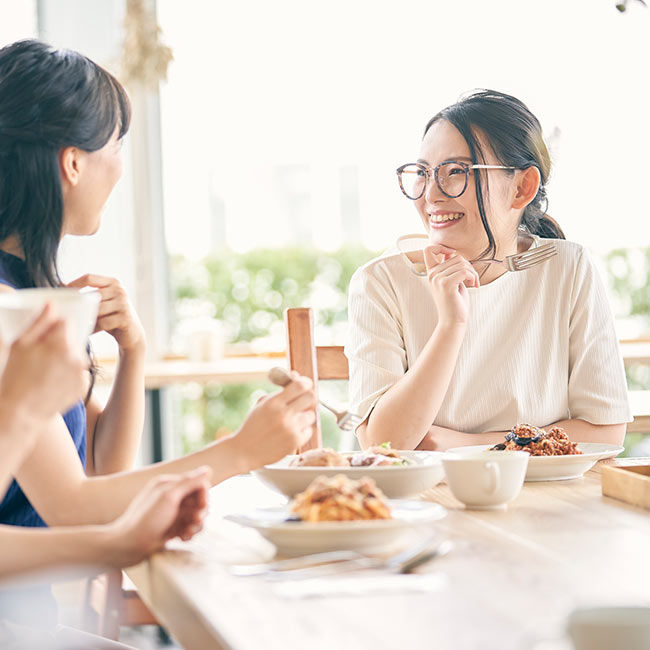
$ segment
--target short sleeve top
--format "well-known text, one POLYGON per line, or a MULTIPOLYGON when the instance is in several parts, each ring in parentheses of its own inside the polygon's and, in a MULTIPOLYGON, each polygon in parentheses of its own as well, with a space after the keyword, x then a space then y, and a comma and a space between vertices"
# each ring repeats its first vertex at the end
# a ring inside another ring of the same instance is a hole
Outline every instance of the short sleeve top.
MULTIPOLYGON (((578 418, 594 424, 613 424, 631 421, 623 364, 607 296, 594 264, 583 246, 563 240, 554 240, 559 255, 526 271, 507 273, 486 286, 468 289, 470 308, 469 321, 449 387, 434 424, 470 433, 509 430, 514 424, 525 421, 541 427, 563 419, 578 418)), ((350 400, 353 408, 365 419, 381 396, 413 365, 435 329, 438 316, 427 278, 414 275, 399 254, 388 254, 361 267, 352 278, 349 293, 349 327, 345 350, 350 364, 350 400)))
MULTIPOLYGON (((17 482, 13 480, 0 504, 0 524, 35 527, 47 526, 25 496, 17 482)), ((18 290, 32 286, 29 280, 24 261, 15 256, 0 250, 0 283, 10 286, 18 290)), ((83 402, 79 402, 63 415, 64 420, 77 450, 82 466, 85 466, 86 450, 86 410, 83 402)))

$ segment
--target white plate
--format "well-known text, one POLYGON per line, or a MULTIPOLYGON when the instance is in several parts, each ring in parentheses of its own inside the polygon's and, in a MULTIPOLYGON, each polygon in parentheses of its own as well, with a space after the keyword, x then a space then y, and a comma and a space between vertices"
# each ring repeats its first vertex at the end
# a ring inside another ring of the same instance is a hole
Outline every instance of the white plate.
MULTIPOLYGON (((553 456, 530 456, 525 481, 530 482, 539 481, 562 480, 579 478, 600 460, 607 458, 612 458, 624 451, 624 447, 616 445, 601 443, 578 443, 578 447, 584 454, 553 456)), ((477 445, 475 446, 459 447, 447 450, 450 453, 474 453, 487 450, 493 445, 477 445)))
MULTIPOLYGON (((375 467, 289 467, 290 462, 297 456, 290 455, 275 463, 253 471, 253 475, 268 486, 289 497, 293 497, 298 493, 304 491, 317 476, 332 476, 343 474, 353 479, 364 477, 371 477, 388 498, 400 498, 417 495, 439 483, 444 475, 441 452, 417 451, 396 451, 400 456, 410 461, 410 465, 375 467)), ((345 455, 355 454, 359 452, 339 452, 345 455)))
POLYGON ((393 518, 380 520, 329 522, 314 522, 286 521, 292 515, 288 506, 257 509, 247 513, 226 515, 226 520, 254 528, 267 539, 276 546, 280 554, 289 556, 340 550, 372 551, 394 543, 404 536, 411 534, 416 528, 427 525, 446 516, 446 510, 438 504, 422 501, 388 500, 393 518))

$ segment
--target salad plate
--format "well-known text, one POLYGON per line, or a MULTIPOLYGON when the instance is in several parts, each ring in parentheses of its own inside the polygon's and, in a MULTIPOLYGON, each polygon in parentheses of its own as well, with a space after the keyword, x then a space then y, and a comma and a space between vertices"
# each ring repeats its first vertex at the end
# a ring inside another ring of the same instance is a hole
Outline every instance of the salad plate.
MULTIPOLYGON (((288 497, 293 497, 298 493, 304 491, 317 476, 332 476, 343 474, 353 479, 364 477, 371 477, 388 498, 402 498, 416 495, 438 484, 444 476, 442 465, 442 452, 424 451, 395 451, 405 463, 388 466, 291 466, 298 456, 289 455, 279 461, 252 472, 261 482, 288 497)), ((343 456, 350 457, 361 452, 338 452, 343 456)))

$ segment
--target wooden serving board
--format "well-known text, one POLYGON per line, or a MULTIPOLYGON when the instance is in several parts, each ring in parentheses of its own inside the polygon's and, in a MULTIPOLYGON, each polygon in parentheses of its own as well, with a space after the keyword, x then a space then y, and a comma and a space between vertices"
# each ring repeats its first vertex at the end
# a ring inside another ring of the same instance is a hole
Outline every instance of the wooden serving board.
POLYGON ((618 499, 650 510, 650 465, 634 465, 632 466, 604 466, 601 473, 602 489, 603 495, 618 499))

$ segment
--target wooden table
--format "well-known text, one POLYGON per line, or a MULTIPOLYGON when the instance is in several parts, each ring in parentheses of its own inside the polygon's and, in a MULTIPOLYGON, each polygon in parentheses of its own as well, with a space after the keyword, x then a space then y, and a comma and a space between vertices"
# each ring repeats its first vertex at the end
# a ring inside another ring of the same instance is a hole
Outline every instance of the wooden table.
MULTIPOLYGON (((277 595, 272 584, 258 578, 239 578, 229 575, 228 564, 268 559, 271 547, 255 532, 221 520, 222 514, 255 506, 279 504, 282 498, 258 484, 253 477, 236 477, 211 490, 212 510, 205 530, 193 541, 159 553, 127 572, 148 604, 175 637, 188 649, 285 650, 299 649, 374 650, 473 650, 549 650, 569 648, 563 638, 567 614, 578 605, 650 604, 650 512, 601 495, 599 466, 580 479, 525 484, 521 494, 505 511, 471 511, 463 509, 443 483, 422 495, 447 507, 449 516, 434 524, 440 535, 456 541, 453 552, 423 568, 446 576, 448 585, 438 592, 289 600, 277 595)), ((650 458, 614 462, 650 464, 650 458)))
MULTIPOLYGON (((187 360, 172 360, 150 361, 145 364, 145 389, 154 390, 177 384, 183 384, 193 382, 204 384, 211 382, 228 383, 242 383, 266 379, 269 370, 275 366, 286 366, 285 356, 242 356, 238 357, 229 357, 209 362, 195 362, 187 360)), ((97 379, 99 383, 109 384, 113 381, 116 365, 114 361, 103 361, 101 365, 101 371, 97 379)))

